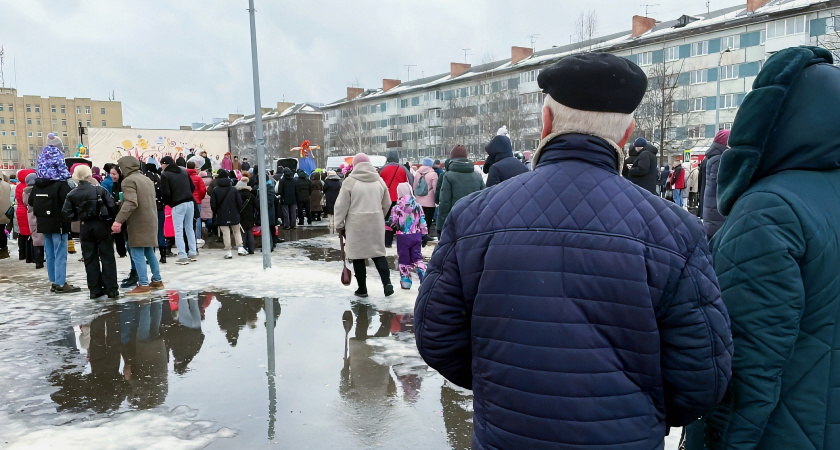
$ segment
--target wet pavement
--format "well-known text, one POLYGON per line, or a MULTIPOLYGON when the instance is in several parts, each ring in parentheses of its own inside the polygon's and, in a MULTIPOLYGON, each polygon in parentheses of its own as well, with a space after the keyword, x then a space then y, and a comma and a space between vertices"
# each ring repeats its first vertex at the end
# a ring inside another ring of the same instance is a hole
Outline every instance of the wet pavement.
MULTIPOLYGON (((286 448, 470 448, 472 394, 449 383, 424 363, 416 351, 413 334, 413 304, 417 286, 387 299, 380 293, 360 302, 338 281, 341 267, 337 238, 323 227, 285 231, 285 242, 273 254, 273 269, 263 273, 259 255, 224 261, 222 250, 204 249, 198 262, 187 266, 163 265, 165 289, 145 298, 124 298, 117 301, 87 299, 86 293, 61 296, 48 294, 44 273, 16 260, 0 260, 0 447, 28 448, 54 445, 135 448, 239 448, 273 444, 286 448)), ((70 282, 84 286, 83 266, 71 254, 68 270, 70 282)), ((122 273, 127 270, 128 260, 117 260, 122 273)))

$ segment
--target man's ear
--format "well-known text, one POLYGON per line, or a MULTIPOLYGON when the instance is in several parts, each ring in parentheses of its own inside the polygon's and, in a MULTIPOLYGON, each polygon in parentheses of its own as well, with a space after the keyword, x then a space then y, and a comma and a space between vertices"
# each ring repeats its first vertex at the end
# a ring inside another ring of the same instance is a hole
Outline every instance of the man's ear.
POLYGON ((636 124, 635 119, 631 119, 631 123, 625 132, 621 141, 616 144, 620 147, 624 148, 631 136, 635 130, 636 124))
POLYGON ((543 126, 541 138, 542 139, 546 138, 552 131, 553 114, 550 109, 545 105, 542 110, 542 116, 543 126))

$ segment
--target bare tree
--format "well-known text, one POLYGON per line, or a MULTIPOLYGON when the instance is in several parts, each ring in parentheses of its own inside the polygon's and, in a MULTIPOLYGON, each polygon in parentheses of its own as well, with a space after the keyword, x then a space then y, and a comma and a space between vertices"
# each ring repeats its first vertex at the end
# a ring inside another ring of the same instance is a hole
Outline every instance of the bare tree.
POLYGON ((587 48, 592 46, 592 42, 597 33, 598 23, 598 17, 595 10, 589 10, 585 11, 582 11, 575 23, 575 30, 574 37, 578 43, 583 43, 587 48))
POLYGON ((372 143, 369 135, 366 131, 366 124, 362 119, 362 110, 360 98, 352 99, 343 107, 339 109, 338 113, 340 116, 338 122, 338 143, 344 154, 353 154, 364 151, 372 143))
POLYGON ((826 21, 826 35, 818 38, 817 44, 822 47, 830 51, 833 55, 836 61, 840 61, 840 11, 836 10, 832 10, 831 16, 825 19, 826 21))
POLYGON ((648 75, 648 86, 647 91, 641 103, 634 114, 637 126, 636 134, 652 141, 658 137, 659 141, 659 147, 664 153, 676 140, 669 131, 674 127, 677 117, 680 113, 677 107, 677 101, 686 99, 688 93, 684 87, 679 85, 679 79, 684 65, 667 64, 663 61, 650 68, 648 75))

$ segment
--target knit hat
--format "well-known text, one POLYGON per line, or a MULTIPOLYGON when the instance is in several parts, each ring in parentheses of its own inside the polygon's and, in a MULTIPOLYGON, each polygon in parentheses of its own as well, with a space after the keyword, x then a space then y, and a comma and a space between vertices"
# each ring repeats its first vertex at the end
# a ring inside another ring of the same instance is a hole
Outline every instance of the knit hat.
POLYGON ((162 165, 164 164, 171 165, 175 164, 175 162, 174 158, 171 157, 173 156, 165 156, 161 159, 160 164, 162 165))
POLYGON ((433 164, 433 167, 438 168, 441 166, 441 161, 439 160, 435 160, 433 164))
POLYGON ((720 130, 716 135, 714 139, 714 142, 725 146, 728 145, 728 142, 730 134, 730 130, 720 130))
POLYGON ((63 149, 63 144, 61 140, 58 136, 53 133, 49 133, 47 136, 47 146, 52 146, 61 149, 63 149))
POLYGON ((217 178, 228 177, 229 179, 229 176, 228 172, 224 169, 219 169, 216 174, 217 178))
POLYGON ((434 164, 433 160, 432 160, 429 158, 424 158, 422 161, 422 165, 425 166, 432 167, 434 164))
POLYGON ((466 158, 468 157, 468 153, 466 147, 462 145, 456 145, 452 150, 450 154, 450 159, 461 158, 466 158))
POLYGON ((359 153, 354 156, 353 161, 353 166, 355 166, 361 163, 365 162, 370 163, 371 161, 369 157, 364 153, 359 153))
POLYGON ((636 139, 634 143, 634 147, 645 147, 647 144, 647 142, 645 138, 640 137, 636 139))
POLYGON ((47 179, 57 181, 68 180, 71 176, 66 164, 63 153, 59 147, 53 146, 46 146, 38 157, 36 172, 39 178, 47 179))
POLYGON ((413 195, 413 191, 411 186, 412 185, 407 182, 401 182, 397 187, 397 195, 399 199, 408 195, 413 195))

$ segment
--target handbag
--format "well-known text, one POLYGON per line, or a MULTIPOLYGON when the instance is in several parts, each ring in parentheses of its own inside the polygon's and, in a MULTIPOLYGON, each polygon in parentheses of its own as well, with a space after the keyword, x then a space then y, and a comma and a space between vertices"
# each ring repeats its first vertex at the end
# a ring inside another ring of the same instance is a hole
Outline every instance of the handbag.
POLYGON ((11 220, 14 218, 15 214, 15 208, 14 206, 10 206, 5 212, 4 214, 7 219, 11 220))
POLYGON ((341 256, 343 264, 343 269, 341 275, 341 281, 343 285, 348 286, 351 284, 352 276, 351 272, 347 266, 346 261, 347 261, 345 253, 344 232, 339 233, 341 250, 341 256))

